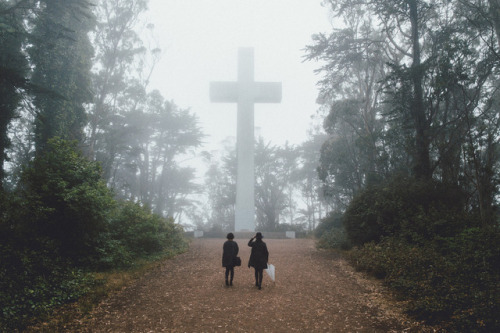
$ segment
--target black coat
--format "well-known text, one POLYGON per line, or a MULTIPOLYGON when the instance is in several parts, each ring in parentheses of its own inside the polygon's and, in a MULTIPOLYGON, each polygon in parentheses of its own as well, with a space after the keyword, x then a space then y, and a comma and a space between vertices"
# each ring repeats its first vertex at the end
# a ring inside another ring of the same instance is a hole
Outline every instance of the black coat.
POLYGON ((229 240, 228 240, 224 243, 223 248, 222 263, 222 267, 234 267, 234 258, 238 255, 239 249, 238 245, 235 241, 229 240))
POLYGON ((253 241, 253 239, 249 239, 248 246, 252 247, 248 267, 253 267, 258 270, 263 269, 267 269, 267 265, 269 254, 266 243, 265 243, 260 239, 253 241))

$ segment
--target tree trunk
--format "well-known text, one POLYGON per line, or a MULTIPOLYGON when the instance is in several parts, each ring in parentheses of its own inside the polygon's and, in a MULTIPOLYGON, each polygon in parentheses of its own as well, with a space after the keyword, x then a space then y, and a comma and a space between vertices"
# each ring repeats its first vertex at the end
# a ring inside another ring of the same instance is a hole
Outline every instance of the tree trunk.
POLYGON ((431 178, 429 147, 429 141, 427 135, 427 125, 423 99, 423 91, 422 86, 423 76, 421 64, 421 60, 419 38, 419 32, 417 0, 410 0, 409 4, 411 27, 411 33, 413 54, 412 58, 412 72, 413 98, 411 108, 415 123, 415 140, 416 148, 414 166, 414 173, 417 178, 431 178))

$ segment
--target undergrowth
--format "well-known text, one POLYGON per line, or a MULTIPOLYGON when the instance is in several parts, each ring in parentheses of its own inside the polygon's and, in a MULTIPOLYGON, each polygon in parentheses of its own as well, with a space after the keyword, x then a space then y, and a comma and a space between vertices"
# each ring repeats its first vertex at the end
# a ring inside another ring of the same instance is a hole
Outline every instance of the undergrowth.
POLYGON ((366 190, 354 199, 343 216, 325 218, 320 226, 321 233, 317 234, 319 247, 328 247, 346 250, 349 243, 356 246, 344 253, 355 268, 381 279, 407 304, 406 311, 417 319, 446 328, 451 332, 500 332, 500 229, 494 220, 488 224, 480 223, 476 215, 467 210, 463 200, 464 194, 455 187, 433 181, 398 180, 366 190))
POLYGON ((413 245, 396 238, 387 238, 378 244, 370 243, 360 248, 356 248, 348 253, 349 260, 359 270, 364 271, 384 280, 387 285, 398 293, 402 299, 409 300, 407 312, 419 319, 424 319, 427 323, 444 325, 452 331, 463 332, 500 332, 500 269, 498 265, 500 261, 500 233, 496 231, 484 231, 477 229, 468 229, 456 237, 439 239, 424 245, 413 245))
MULTIPOLYGON (((32 318, 30 322, 31 326, 26 329, 30 331, 57 332, 66 331, 68 324, 77 320, 82 320, 104 299, 110 295, 121 290, 143 276, 159 267, 163 261, 168 259, 186 250, 186 248, 181 248, 174 251, 169 251, 136 260, 132 265, 127 268, 123 268, 106 271, 88 273, 87 276, 92 283, 84 288, 85 293, 80 295, 80 297, 72 302, 56 307, 37 317, 32 318)), ((81 285, 77 288, 82 288, 85 286, 81 285)))

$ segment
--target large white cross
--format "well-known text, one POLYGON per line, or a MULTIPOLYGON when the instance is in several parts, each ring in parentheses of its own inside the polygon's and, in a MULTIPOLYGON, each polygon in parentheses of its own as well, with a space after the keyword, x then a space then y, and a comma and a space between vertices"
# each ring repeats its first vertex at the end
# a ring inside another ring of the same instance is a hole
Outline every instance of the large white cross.
POLYGON ((237 186, 235 216, 235 231, 255 231, 254 179, 254 103, 281 103, 282 89, 280 82, 254 82, 254 55, 253 48, 238 48, 238 75, 237 82, 210 82, 210 98, 212 102, 237 103, 237 158, 238 162, 237 175, 237 186))

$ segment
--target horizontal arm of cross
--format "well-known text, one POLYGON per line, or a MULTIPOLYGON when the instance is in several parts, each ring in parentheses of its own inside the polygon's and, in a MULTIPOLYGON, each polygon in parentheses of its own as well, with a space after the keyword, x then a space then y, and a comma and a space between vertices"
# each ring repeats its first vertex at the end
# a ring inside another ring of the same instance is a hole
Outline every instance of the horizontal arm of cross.
MULTIPOLYGON (((252 95, 252 99, 254 103, 280 103, 282 98, 282 86, 281 82, 253 82, 251 91, 244 92, 252 95)), ((234 103, 238 102, 239 87, 236 82, 210 82, 210 99, 212 102, 225 103, 234 103)))
POLYGON ((237 83, 233 82, 211 82, 210 84, 209 93, 211 102, 222 103, 236 103, 238 100, 238 87, 237 83))
POLYGON ((254 94, 254 103, 281 103, 282 97, 282 86, 281 82, 255 82, 254 89, 255 89, 254 94))

